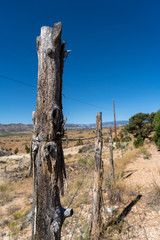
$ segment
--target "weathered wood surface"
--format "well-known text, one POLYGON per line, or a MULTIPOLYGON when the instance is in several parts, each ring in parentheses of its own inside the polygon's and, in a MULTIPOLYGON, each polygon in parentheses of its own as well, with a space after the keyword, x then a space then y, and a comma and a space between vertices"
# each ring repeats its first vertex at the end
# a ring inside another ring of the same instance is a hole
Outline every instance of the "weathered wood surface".
POLYGON ((114 164, 113 157, 113 145, 112 134, 112 130, 110 127, 109 132, 109 143, 110 157, 109 162, 110 160, 110 168, 109 172, 110 170, 109 179, 110 177, 109 181, 113 180, 113 179, 115 176, 114 164))
POLYGON ((96 115, 96 133, 95 152, 95 169, 94 178, 93 197, 93 217, 91 227, 91 239, 97 240, 99 239, 101 224, 101 216, 102 196, 102 188, 103 174, 103 170, 102 151, 103 142, 102 137, 102 114, 101 112, 96 115))
POLYGON ((115 101, 113 99, 113 104, 114 118, 114 123, 115 135, 115 139, 117 145, 117 133, 116 120, 115 107, 115 101))
POLYGON ((61 228, 65 217, 71 216, 73 214, 73 210, 66 210, 61 207, 59 192, 63 192, 64 181, 63 180, 66 176, 64 159, 62 147, 62 139, 64 132, 64 125, 62 109, 62 83, 63 65, 65 54, 65 44, 61 42, 62 23, 56 23, 53 28, 47 27, 41 27, 41 35, 37 39, 38 65, 38 81, 37 98, 36 109, 32 116, 34 123, 31 157, 33 162, 34 183, 33 198, 32 221, 32 239, 37 240, 57 240, 61 238, 61 228))

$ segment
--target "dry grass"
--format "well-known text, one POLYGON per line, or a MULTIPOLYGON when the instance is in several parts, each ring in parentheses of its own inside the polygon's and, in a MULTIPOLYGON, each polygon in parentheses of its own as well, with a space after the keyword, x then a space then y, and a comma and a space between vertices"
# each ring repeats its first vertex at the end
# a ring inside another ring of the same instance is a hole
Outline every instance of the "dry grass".
POLYGON ((159 203, 160 203, 159 199, 160 201, 160 185, 155 182, 157 181, 153 182, 153 190, 155 197, 156 201, 157 199, 159 203))
POLYGON ((150 159, 151 158, 151 154, 145 147, 141 147, 140 149, 140 153, 144 154, 143 155, 143 158, 146 159, 150 159))
MULTIPOLYGON (((126 171, 125 171, 128 164, 135 160, 138 155, 140 154, 140 150, 139 149, 135 149, 131 150, 130 149, 124 153, 123 157, 120 158, 120 157, 116 159, 115 164, 115 177, 111 182, 107 181, 108 179, 105 180, 107 191, 106 189, 107 194, 106 199, 107 197, 107 205, 114 209, 115 204, 117 207, 117 212, 112 212, 111 216, 109 217, 112 219, 116 218, 118 213, 120 213, 120 209, 124 208, 124 207, 128 201, 129 197, 128 192, 129 194, 125 181, 126 171)), ((120 231, 121 233, 125 227, 125 224, 120 222, 119 224, 115 226, 115 225, 112 226, 103 233, 102 239, 120 239, 118 234, 116 234, 120 231)), ((107 221, 108 223, 108 218, 107 221)))
POLYGON ((153 182, 150 187, 151 191, 150 189, 150 193, 147 198, 147 204, 152 208, 157 211, 159 211, 160 209, 160 184, 157 183, 155 179, 153 179, 153 182))
POLYGON ((26 219, 29 212, 29 209, 25 208, 26 209, 22 209, 17 211, 13 213, 13 220, 10 221, 8 225, 9 229, 10 229, 9 236, 14 236, 19 234, 21 230, 23 230, 26 226, 27 224, 26 219))
POLYGON ((9 189, 9 185, 8 181, 3 181, 5 182, 1 182, 0 185, 0 192, 3 192, 1 193, 8 191, 9 189))
POLYGON ((7 181, 3 181, 5 182, 1 182, 0 185, 0 203, 3 205, 8 202, 12 200, 14 196, 12 192, 12 189, 10 183, 7 181))
POLYGON ((31 204, 29 204, 29 199, 31 196, 32 186, 31 179, 25 179, 21 184, 18 182, 12 183, 4 183, 1 187, 3 195, 5 198, 5 200, 3 196, 3 204, 7 205, 9 200, 10 201, 9 206, 7 211, 8 227, 9 233, 8 231, 8 236, 12 237, 16 239, 18 239, 18 235, 21 234, 23 229, 26 228, 27 224, 27 216, 29 212, 31 209, 31 204), (16 197, 16 202, 15 200, 16 197))
MULTIPOLYGON (((115 178, 111 181, 113 182, 108 182, 108 176, 106 180, 107 188, 109 188, 109 200, 111 204, 114 204, 119 202, 123 202, 124 198, 123 196, 126 191, 125 186, 124 178, 126 174, 125 171, 127 165, 136 159, 136 158, 139 153, 139 149, 133 149, 135 150, 130 150, 124 153, 123 157, 119 158, 114 162, 115 166, 115 178)), ((106 172, 106 169, 105 170, 106 172)), ((109 176, 109 173, 108 174, 109 176)))
POLYGON ((118 159, 115 163, 115 166, 116 178, 118 178, 118 179, 123 177, 124 176, 124 172, 127 165, 133 161, 135 160, 139 153, 139 149, 132 149, 134 150, 130 150, 126 152, 125 153, 122 158, 118 159))

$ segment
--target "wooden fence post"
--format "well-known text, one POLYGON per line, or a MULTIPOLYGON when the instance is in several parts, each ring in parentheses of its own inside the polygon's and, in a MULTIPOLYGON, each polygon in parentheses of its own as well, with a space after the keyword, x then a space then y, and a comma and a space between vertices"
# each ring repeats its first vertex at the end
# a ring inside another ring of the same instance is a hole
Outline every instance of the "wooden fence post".
POLYGON ((103 174, 103 170, 102 151, 102 147, 103 143, 102 136, 102 114, 100 111, 96 116, 96 132, 95 151, 95 169, 94 178, 93 197, 93 215, 91 227, 91 238, 95 240, 97 240, 99 239, 101 224, 101 216, 102 196, 102 188, 103 174))
POLYGON ((113 104, 114 118, 114 122, 115 136, 115 141, 117 145, 117 133, 116 120, 115 107, 115 101, 113 99, 113 104))
POLYGON ((110 167, 111 169, 109 179, 110 177, 110 182, 115 176, 114 164, 113 157, 113 145, 112 134, 112 130, 113 129, 109 128, 109 143, 110 157, 109 162, 110 160, 110 167))
POLYGON ((65 54, 65 43, 61 43, 61 36, 62 26, 61 22, 54 24, 53 28, 47 27, 41 27, 41 35, 37 39, 38 63, 38 84, 37 97, 36 110, 33 116, 34 126, 32 140, 32 148, 31 155, 33 163, 34 181, 33 197, 32 220, 32 240, 59 240, 61 237, 61 228, 65 218, 74 214, 72 209, 63 209, 60 202, 60 196, 59 191, 63 192, 63 178, 66 177, 64 159, 61 139, 64 133, 64 125, 62 109, 62 83, 63 65, 65 54))

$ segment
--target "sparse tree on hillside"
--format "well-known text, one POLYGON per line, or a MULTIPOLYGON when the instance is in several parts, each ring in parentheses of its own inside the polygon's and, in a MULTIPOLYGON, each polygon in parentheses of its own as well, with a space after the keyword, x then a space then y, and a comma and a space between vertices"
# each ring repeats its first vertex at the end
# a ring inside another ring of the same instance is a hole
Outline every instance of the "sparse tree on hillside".
POLYGON ((155 132, 153 136, 153 139, 156 144, 159 150, 160 148, 160 111, 159 109, 155 115, 153 122, 153 127, 155 132))
POLYGON ((144 141, 144 139, 149 137, 150 133, 153 131, 153 127, 152 123, 154 118, 155 113, 148 114, 144 113, 137 113, 129 119, 129 123, 125 126, 125 128, 128 132, 132 134, 137 138, 139 135, 144 141))

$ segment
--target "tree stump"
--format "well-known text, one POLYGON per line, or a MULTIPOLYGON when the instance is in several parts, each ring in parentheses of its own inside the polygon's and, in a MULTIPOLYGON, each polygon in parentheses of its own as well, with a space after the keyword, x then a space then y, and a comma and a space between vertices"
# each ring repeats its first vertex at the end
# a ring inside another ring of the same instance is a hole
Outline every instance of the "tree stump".
POLYGON ((65 166, 61 139, 64 133, 64 125, 62 109, 62 84, 63 66, 65 54, 65 42, 61 43, 61 37, 62 25, 61 22, 54 24, 53 28, 47 27, 41 27, 41 35, 37 39, 38 65, 38 83, 37 96, 36 109, 32 116, 34 123, 32 141, 31 156, 33 163, 34 186, 33 193, 32 225, 32 239, 37 240, 59 240, 61 237, 61 228, 65 218, 74 214, 72 209, 63 209, 60 202, 60 190, 63 194, 63 189, 64 183, 63 178, 66 177, 65 166))

